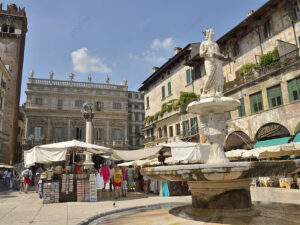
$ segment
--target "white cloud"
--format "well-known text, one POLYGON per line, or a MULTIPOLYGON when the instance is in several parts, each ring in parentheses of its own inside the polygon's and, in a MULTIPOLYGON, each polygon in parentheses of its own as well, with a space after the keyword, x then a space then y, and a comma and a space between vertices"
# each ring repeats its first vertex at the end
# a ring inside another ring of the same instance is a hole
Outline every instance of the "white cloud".
POLYGON ((152 51, 149 50, 143 53, 144 59, 146 62, 155 63, 161 63, 165 61, 165 58, 161 56, 157 55, 158 54, 152 51))
POLYGON ((174 44, 174 40, 173 39, 169 37, 170 38, 166 38, 162 40, 158 39, 158 38, 153 40, 153 41, 150 46, 151 49, 155 49, 156 50, 161 49, 165 49, 169 48, 174 44))
POLYGON ((74 71, 82 73, 96 72, 105 73, 111 73, 112 71, 107 65, 103 63, 101 59, 97 57, 93 57, 88 55, 88 49, 86 48, 81 48, 76 50, 71 53, 71 57, 74 71))

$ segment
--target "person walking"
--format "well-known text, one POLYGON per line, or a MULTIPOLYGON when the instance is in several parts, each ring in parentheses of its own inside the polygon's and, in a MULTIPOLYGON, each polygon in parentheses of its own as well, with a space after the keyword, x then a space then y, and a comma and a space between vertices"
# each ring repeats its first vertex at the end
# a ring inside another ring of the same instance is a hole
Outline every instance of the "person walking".
POLYGON ((125 197, 126 197, 127 181, 128 177, 128 173, 125 166, 123 167, 122 168, 122 196, 125 197))
POLYGON ((27 195, 28 192, 28 187, 31 181, 32 177, 32 171, 28 168, 26 168, 22 173, 22 174, 24 181, 24 190, 27 195))
POLYGON ((127 168, 128 176, 128 191, 132 191, 133 189, 133 169, 131 165, 130 165, 128 169, 127 168))
POLYGON ((12 174, 11 170, 8 170, 6 177, 6 184, 10 189, 11 184, 10 186, 11 174, 12 174))
POLYGON ((111 164, 109 168, 110 176, 110 181, 109 186, 110 192, 112 192, 113 182, 113 175, 115 171, 112 165, 111 164))
POLYGON ((115 191, 115 199, 120 199, 121 194, 121 190, 120 190, 122 183, 122 172, 121 172, 119 167, 117 166, 115 166, 115 171, 113 175, 113 184, 115 191))

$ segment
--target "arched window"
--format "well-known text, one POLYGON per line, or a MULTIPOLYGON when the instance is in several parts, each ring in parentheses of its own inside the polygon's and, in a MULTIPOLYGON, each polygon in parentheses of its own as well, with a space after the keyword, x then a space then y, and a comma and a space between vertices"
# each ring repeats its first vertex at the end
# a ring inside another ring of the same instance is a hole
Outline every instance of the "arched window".
POLYGON ((8 27, 5 23, 4 25, 2 25, 1 31, 7 33, 8 31, 8 27))
POLYGON ((15 33, 15 27, 14 26, 10 26, 9 29, 9 33, 15 33))
POLYGON ((162 136, 162 129, 160 128, 159 127, 158 132, 159 138, 163 137, 162 136))

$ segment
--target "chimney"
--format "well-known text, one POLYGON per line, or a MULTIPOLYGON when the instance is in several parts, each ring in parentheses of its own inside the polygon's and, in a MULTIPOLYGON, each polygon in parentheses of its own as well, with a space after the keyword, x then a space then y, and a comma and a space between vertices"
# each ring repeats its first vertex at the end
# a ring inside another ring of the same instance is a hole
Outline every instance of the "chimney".
POLYGON ((152 68, 153 72, 153 73, 157 71, 157 70, 160 68, 155 66, 152 68))
POLYGON ((247 16, 247 17, 251 16, 254 12, 254 10, 249 10, 247 16))
POLYGON ((176 55, 178 53, 183 49, 179 47, 175 47, 174 50, 174 55, 176 55))

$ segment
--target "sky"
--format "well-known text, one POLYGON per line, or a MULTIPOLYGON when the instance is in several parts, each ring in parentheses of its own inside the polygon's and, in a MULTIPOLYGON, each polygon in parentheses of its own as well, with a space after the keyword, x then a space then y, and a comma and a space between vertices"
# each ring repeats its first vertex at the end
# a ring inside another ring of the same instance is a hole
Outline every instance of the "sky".
POLYGON ((20 105, 26 101, 26 85, 30 71, 35 70, 34 77, 39 78, 49 78, 49 72, 54 71, 54 79, 68 80, 69 74, 74 73, 74 81, 88 81, 88 75, 92 74, 92 82, 104 82, 107 74, 110 78, 110 84, 120 84, 123 79, 127 79, 129 90, 135 91, 141 86, 143 81, 152 74, 152 66, 160 66, 174 55, 174 47, 184 47, 190 43, 203 41, 204 37, 202 31, 206 28, 214 28, 217 39, 223 35, 246 18, 247 12, 251 9, 256 10, 268 0, 253 0, 249 1, 233 0, 133 0, 31 0, 0 0, 5 5, 13 2, 21 7, 25 7, 28 21, 28 31, 26 37, 20 105))

